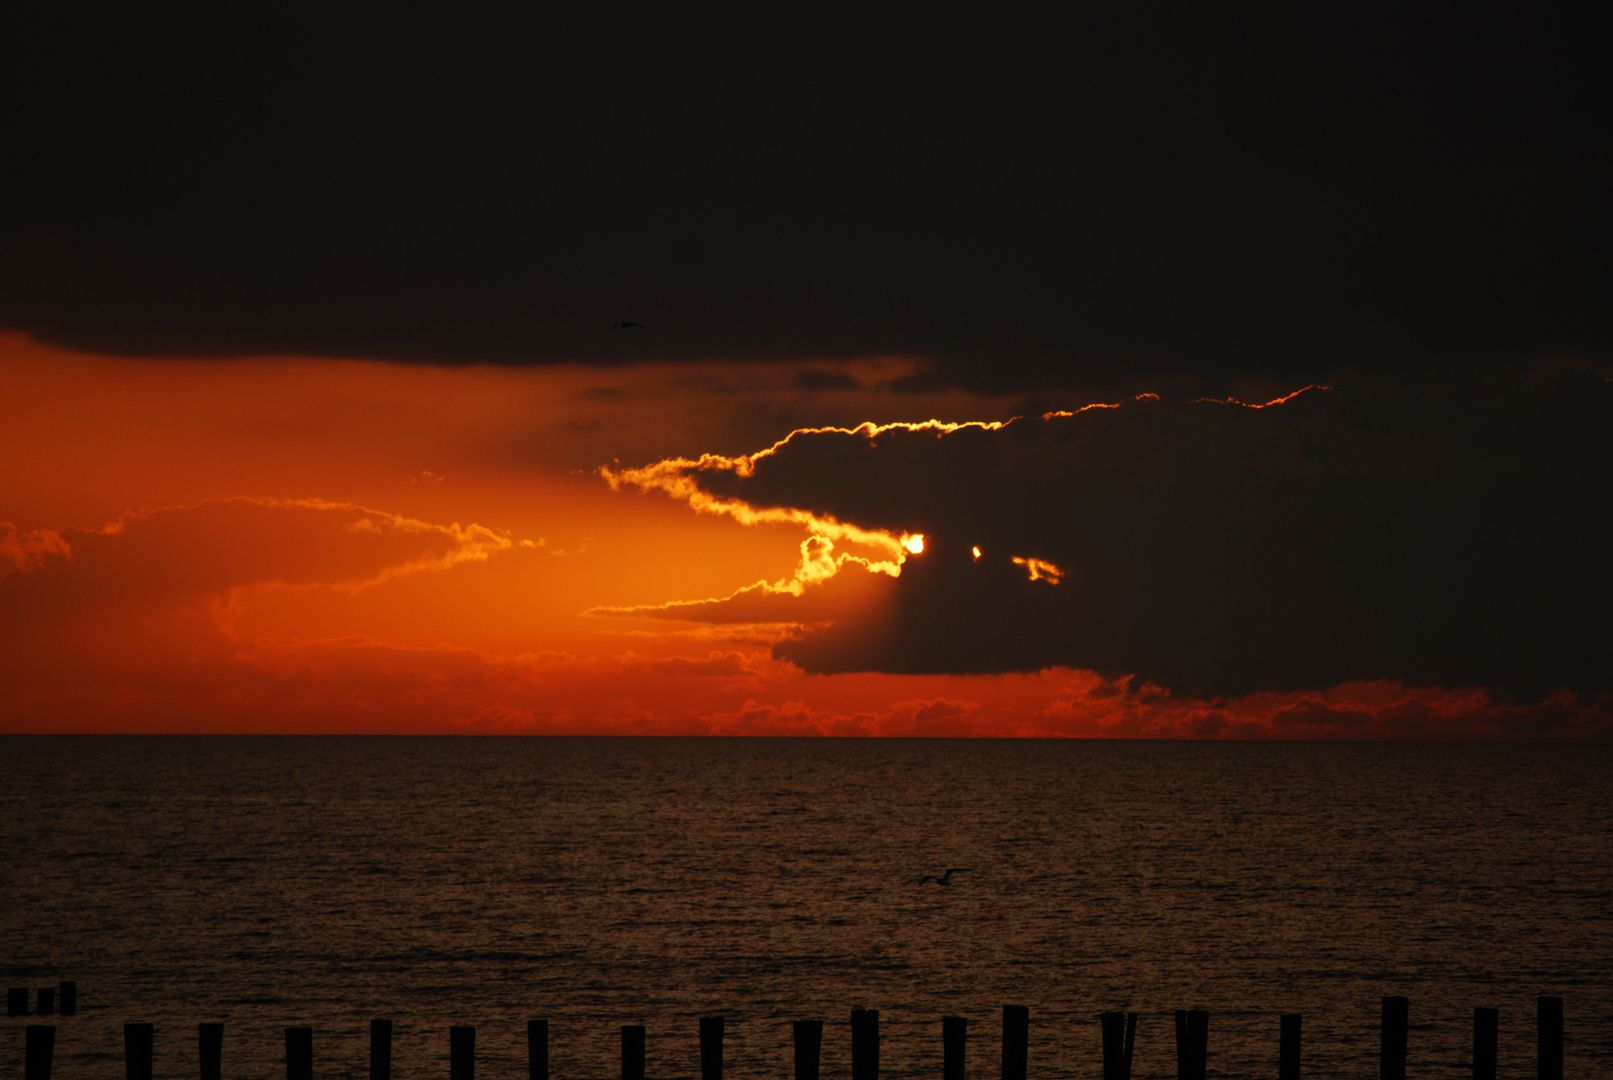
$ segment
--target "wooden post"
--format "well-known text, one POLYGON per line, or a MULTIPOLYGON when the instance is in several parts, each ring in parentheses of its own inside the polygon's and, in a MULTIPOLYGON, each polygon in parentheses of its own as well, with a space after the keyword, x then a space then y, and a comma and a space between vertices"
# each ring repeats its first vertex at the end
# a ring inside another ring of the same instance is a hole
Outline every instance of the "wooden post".
POLYGON ((879 1080, 879 1015, 876 1009, 853 1009, 851 1018, 852 1034, 852 1080, 879 1080))
POLYGON ((389 1019, 373 1018, 370 1025, 369 1080, 391 1080, 393 1022, 389 1019))
POLYGON ((866 1010, 859 1008, 854 1008, 851 1013, 852 1067, 852 1080, 866 1080, 863 1061, 864 1027, 864 1019, 866 1010))
POLYGON ((1028 1061, 1028 1007, 1005 1005, 1003 1009, 1002 1030, 1002 1055, 1001 1072, 1002 1080, 1026 1080, 1028 1061))
POLYGON ((1135 1037, 1138 1020, 1138 1013, 1107 1012, 1100 1015, 1103 1055, 1103 1080, 1130 1080, 1135 1037))
POLYGON ((622 1047, 622 1080, 645 1080, 646 1030, 643 1025, 629 1025, 621 1027, 622 1047))
POLYGON ((450 1080, 474 1080, 475 1066, 475 1038, 476 1030, 474 1026, 456 1026, 450 1027, 450 1080))
POLYGON ((530 1019, 527 1026, 529 1069, 529 1080, 549 1080, 548 1033, 548 1022, 546 1018, 530 1019))
POLYGON ((1100 1015, 1102 1038, 1103 1080, 1130 1080, 1128 1072, 1124 1070, 1124 1053, 1126 1018, 1123 1012, 1107 1012, 1100 1015))
POLYGON ((29 1025, 26 1030, 25 1043, 25 1059, 24 1080, 50 1080, 56 1029, 53 1025, 29 1025))
POLYGON ((285 1044, 286 1080, 313 1080, 312 1027, 305 1027, 284 1028, 285 1044))
POLYGON ((1537 1080, 1563 1080, 1564 1070, 1564 1025, 1563 998, 1554 996, 1542 996, 1537 999, 1537 1080))
POLYGON ((818 1020, 796 1020, 793 1025, 795 1080, 819 1080, 823 1022, 818 1020))
POLYGON ((76 1015, 77 1009, 76 981, 64 980, 59 983, 59 1010, 61 1015, 66 1016, 76 1015))
POLYGON ((722 1080, 725 1018, 721 1016, 702 1017, 699 1022, 699 1030, 701 1073, 702 1080, 722 1080))
POLYGON ((1380 1080, 1406 1080, 1406 1072, 1408 1053, 1409 999, 1402 996, 1384 996, 1382 1000, 1380 1066, 1380 1080))
POLYGON ((943 1080, 965 1080, 966 1047, 967 1043, 967 1018, 951 1016, 942 1018, 943 1050, 943 1080))
POLYGON ((125 1023, 124 1028, 125 1056, 127 1080, 152 1080, 153 1068, 153 1052, 154 1032, 153 1025, 148 1023, 125 1023))
POLYGON ((1179 1080, 1206 1080, 1207 1066, 1207 1038, 1208 1012, 1203 1010, 1176 1010, 1175 1017, 1177 1056, 1177 1073, 1179 1080))
POLYGON ((1280 1015, 1279 1080, 1300 1080, 1301 1040, 1302 1015, 1297 1013, 1289 1013, 1280 1015))
POLYGON ((37 1014, 43 1016, 54 1015, 56 1011, 56 987, 44 987, 37 990, 37 1014))
POLYGON ((200 1080, 222 1080, 222 1044, 224 1028, 223 1023, 201 1023, 198 1027, 198 1055, 200 1080))
POLYGON ((1475 1008, 1473 1023, 1473 1062, 1472 1075, 1475 1080, 1497 1080, 1499 1010, 1487 1008, 1475 1008))
POLYGON ((25 1015, 28 1011, 29 990, 24 986, 23 988, 9 988, 7 992, 7 1010, 8 1016, 25 1015))

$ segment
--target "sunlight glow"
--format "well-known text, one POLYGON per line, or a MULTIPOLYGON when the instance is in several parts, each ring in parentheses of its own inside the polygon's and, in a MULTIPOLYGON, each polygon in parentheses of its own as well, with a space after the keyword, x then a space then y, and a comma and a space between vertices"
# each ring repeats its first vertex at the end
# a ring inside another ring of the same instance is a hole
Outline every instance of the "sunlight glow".
POLYGON ((974 561, 978 562, 983 555, 979 546, 973 546, 971 550, 974 561))
POLYGON ((881 424, 866 422, 854 428, 828 427, 797 429, 768 448, 749 455, 729 456, 705 453, 697 459, 674 457, 640 468, 601 468, 597 471, 615 491, 629 485, 644 491, 658 491, 686 503, 697 512, 727 516, 744 525, 795 524, 804 527, 811 537, 827 542, 824 549, 805 561, 794 579, 768 587, 798 594, 803 585, 829 578, 846 561, 856 561, 870 571, 897 577, 908 554, 919 554, 925 541, 921 534, 895 534, 879 528, 863 528, 827 515, 791 507, 756 507, 742 499, 714 495, 699 487, 700 473, 729 472, 741 477, 752 476, 759 461, 778 452, 797 436, 831 433, 861 436, 871 442, 886 431, 934 432, 937 437, 967 429, 995 431, 1012 424, 1016 418, 1005 421, 952 423, 935 420, 881 424), (831 554, 835 541, 871 548, 885 559, 848 554, 831 554))

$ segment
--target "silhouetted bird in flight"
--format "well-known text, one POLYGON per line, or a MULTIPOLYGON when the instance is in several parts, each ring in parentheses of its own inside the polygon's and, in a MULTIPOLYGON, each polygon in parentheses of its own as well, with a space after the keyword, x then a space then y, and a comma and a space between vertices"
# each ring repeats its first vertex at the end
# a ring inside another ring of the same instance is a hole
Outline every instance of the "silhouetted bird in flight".
POLYGON ((633 321, 617 321, 613 324, 616 329, 622 330, 634 328, 643 328, 643 324, 633 321))
POLYGON ((932 883, 943 886, 949 886, 953 873, 966 872, 968 868, 948 868, 942 876, 929 875, 925 875, 919 879, 919 884, 932 883))

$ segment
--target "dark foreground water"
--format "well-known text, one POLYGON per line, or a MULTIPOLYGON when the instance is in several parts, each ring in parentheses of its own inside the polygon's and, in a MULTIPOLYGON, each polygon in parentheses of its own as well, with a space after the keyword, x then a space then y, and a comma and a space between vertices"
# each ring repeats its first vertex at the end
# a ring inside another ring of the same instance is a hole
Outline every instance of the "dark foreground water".
MULTIPOLYGON (((524 1077, 524 1020, 549 1016, 555 1078, 616 1076, 622 1023, 647 1024, 651 1080, 698 1076, 697 1016, 727 1014, 730 1076, 788 1078, 792 1018, 825 1019, 825 1078, 849 1075, 849 1009, 879 1008, 888 1076, 940 1077, 940 1016, 971 1018, 970 1076, 996 1076, 1001 1004, 1031 1007, 1030 1079, 1100 1076, 1098 1012, 1121 1007, 1141 1011, 1136 1076, 1174 1076, 1173 1008, 1209 1008, 1212 1075, 1275 1077, 1279 1011, 1304 1012, 1308 1073, 1375 1078, 1379 997, 1392 992, 1411 997, 1413 1076, 1461 1076, 1467 1068, 1473 1006, 1502 1009, 1502 1076, 1533 1076, 1535 995, 1565 997, 1570 1077, 1613 1077, 1613 752, 1610 748, 773 740, 0 737, 0 984, 36 986, 77 979, 81 1015, 58 1019, 58 1077, 121 1078, 121 1023, 154 1022, 159 1078, 196 1076, 195 1024, 224 1021, 226 1080, 283 1077, 283 1027, 312 1024, 320 1078, 364 1077, 369 1019, 394 1017, 398 1080, 446 1079, 449 1024, 477 1024, 480 1078, 524 1077), (917 878, 952 866, 968 868, 943 889, 917 878)), ((23 1019, 0 1027, 0 1076, 21 1077, 23 1019)))

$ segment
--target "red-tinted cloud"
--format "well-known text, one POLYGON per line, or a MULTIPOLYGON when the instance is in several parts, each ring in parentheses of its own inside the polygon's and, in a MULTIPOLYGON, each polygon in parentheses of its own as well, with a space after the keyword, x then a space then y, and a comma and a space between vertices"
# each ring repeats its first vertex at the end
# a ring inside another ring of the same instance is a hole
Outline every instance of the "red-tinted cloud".
MULTIPOLYGON (((1484 493, 1544 477, 1548 505, 1568 476, 1595 477, 1596 447, 1567 397, 1528 387, 1498 395, 1480 455, 1437 449, 1475 443, 1452 418, 1483 411, 1429 408, 1427 395, 1337 413, 1311 408, 1309 392, 1276 408, 1142 401, 1082 411, 896 388, 914 365, 901 360, 788 368, 729 365, 540 371, 448 370, 305 360, 207 364, 123 362, 58 354, 0 334, 0 422, 11 436, 0 481, 0 549, 0 731, 436 731, 1061 737, 1580 739, 1608 737, 1606 699, 1567 692, 1511 704, 1480 681, 1335 678, 1339 658, 1282 692, 1196 694, 1160 674, 1183 655, 1168 620, 1134 633, 1127 612, 1157 617, 1179 599, 1137 573, 1153 559, 1208 559, 1229 516, 1202 496, 1190 530, 1159 539, 1125 518, 1125 492, 1145 524, 1173 474, 1300 476, 1374 448, 1384 462, 1436 479, 1464 460, 1484 493), (658 491, 611 490, 592 468, 711 448, 755 468, 692 469, 695 488, 746 506, 783 509, 775 524, 742 525, 730 513, 697 514, 658 491), (1035 418, 1007 425, 921 424, 923 415, 1005 418, 1016 411, 1035 418), (1094 643, 1117 650, 1108 666, 1070 648, 1094 643), (1107 607, 1098 569, 1133 606, 1107 607), (911 421, 856 430, 859 417, 908 417, 911 421), (1534 415, 1522 437, 1495 418, 1534 415), (828 518, 863 531, 825 535, 828 518), (1079 632, 1095 612, 1103 636, 1079 632), (1062 484, 1085 496, 1047 499, 1062 484), (775 445, 790 428, 818 428, 775 445)), ((1594 516, 1603 502, 1559 498, 1542 535, 1573 537, 1563 506, 1594 516)), ((1320 485, 1334 510, 1364 505, 1338 484, 1320 485)), ((1396 515, 1371 506, 1364 519, 1377 528, 1396 515)), ((1485 502, 1501 522, 1511 502, 1485 502)), ((1597 396, 1577 399, 1596 418, 1597 396)))
POLYGON ((233 631, 253 595, 278 590, 329 589, 352 593, 412 574, 442 571, 516 547, 516 540, 480 526, 437 525, 349 504, 235 498, 126 514, 99 529, 5 530, 0 567, 0 670, 15 699, 37 693, 47 698, 64 687, 130 690, 197 674, 226 663, 242 648, 233 631))

